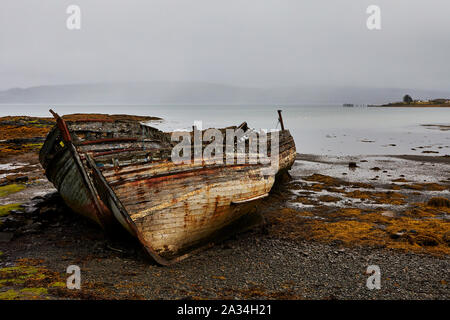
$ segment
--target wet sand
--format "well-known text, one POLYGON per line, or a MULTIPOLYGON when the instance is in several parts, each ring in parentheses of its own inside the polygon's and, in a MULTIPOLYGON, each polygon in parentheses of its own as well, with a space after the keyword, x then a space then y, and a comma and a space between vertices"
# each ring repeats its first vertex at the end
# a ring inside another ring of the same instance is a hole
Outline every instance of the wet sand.
POLYGON ((450 241, 450 181, 450 158, 443 156, 359 156, 343 157, 300 155, 291 171, 292 180, 276 187, 260 207, 259 214, 265 222, 228 238, 178 264, 168 267, 160 267, 150 260, 136 240, 124 235, 110 237, 89 221, 71 212, 64 204, 37 164, 35 151, 27 151, 1 158, 0 205, 7 209, 0 211, 0 299, 236 299, 450 299, 450 241), (67 265, 80 265, 82 277, 82 290, 68 290, 65 286, 67 265), (382 275, 380 290, 369 290, 366 286, 368 265, 379 265, 382 275))

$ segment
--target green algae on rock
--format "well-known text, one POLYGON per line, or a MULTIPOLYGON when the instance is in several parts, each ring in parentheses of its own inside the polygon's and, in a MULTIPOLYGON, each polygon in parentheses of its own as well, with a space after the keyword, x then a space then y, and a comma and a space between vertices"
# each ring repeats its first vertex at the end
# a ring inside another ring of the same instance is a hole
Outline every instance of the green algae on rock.
POLYGON ((37 295, 43 295, 48 294, 48 290, 45 288, 39 287, 37 288, 25 288, 20 290, 21 293, 28 293, 36 296, 37 295))
POLYGON ((25 185, 19 184, 8 184, 10 185, 0 186, 0 197, 4 197, 14 193, 16 193, 25 189, 25 185))
POLYGON ((54 282, 49 285, 49 287, 58 288, 64 288, 66 287, 66 283, 58 281, 54 282))
POLYGON ((9 215, 12 210, 19 210, 21 207, 21 205, 17 203, 14 204, 0 205, 0 217, 1 217, 9 215))
POLYGON ((11 289, 11 290, 6 291, 4 292, 0 292, 0 300, 13 300, 18 298, 20 294, 16 291, 11 289))
POLYGON ((35 261, 31 259, 19 259, 18 265, 9 267, 0 268, 0 300, 47 299, 49 298, 49 290, 62 286, 61 278, 54 273, 43 267, 36 265, 35 261))

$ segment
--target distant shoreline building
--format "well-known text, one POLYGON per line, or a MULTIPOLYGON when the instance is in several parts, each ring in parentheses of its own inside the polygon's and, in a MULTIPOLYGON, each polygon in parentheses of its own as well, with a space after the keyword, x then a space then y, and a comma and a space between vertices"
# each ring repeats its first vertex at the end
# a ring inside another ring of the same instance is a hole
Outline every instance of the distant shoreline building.
POLYGON ((439 99, 434 99, 429 101, 429 102, 437 104, 446 104, 450 103, 450 99, 445 99, 441 98, 439 99))

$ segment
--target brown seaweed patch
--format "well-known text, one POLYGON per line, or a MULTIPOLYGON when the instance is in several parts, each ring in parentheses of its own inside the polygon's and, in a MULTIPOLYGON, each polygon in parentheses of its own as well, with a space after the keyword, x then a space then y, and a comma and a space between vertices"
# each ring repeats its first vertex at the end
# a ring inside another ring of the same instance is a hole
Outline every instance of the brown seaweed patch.
POLYGON ((450 208, 445 206, 434 206, 429 204, 429 202, 433 203, 437 202, 436 205, 440 205, 442 200, 446 198, 433 198, 426 203, 413 203, 412 206, 403 212, 402 215, 410 217, 420 218, 425 217, 434 217, 445 214, 450 214, 450 208), (433 199, 440 199, 436 200, 431 201, 433 199))
POLYGON ((341 200, 341 198, 329 195, 324 195, 322 196, 321 196, 317 199, 320 200, 322 202, 336 202, 341 200))
POLYGON ((402 215, 409 217, 419 218, 420 217, 431 217, 435 216, 435 214, 429 211, 419 207, 420 208, 414 208, 407 210, 402 213, 402 215))
POLYGON ((440 255, 450 255, 450 222, 442 219, 436 219, 432 216, 442 212, 442 208, 436 209, 420 203, 402 213, 385 215, 383 210, 373 211, 362 210, 357 208, 348 208, 330 211, 330 208, 323 208, 312 212, 315 216, 320 215, 323 219, 303 219, 296 210, 283 211, 283 215, 276 211, 266 214, 270 225, 269 234, 278 238, 294 241, 315 241, 345 244, 349 246, 364 245, 440 255))
POLYGON ((345 209, 340 209, 333 212, 328 213, 322 216, 329 218, 334 219, 332 220, 347 218, 354 219, 361 216, 362 214, 362 210, 357 208, 343 208, 345 209))
POLYGON ((406 183, 404 182, 409 182, 409 181, 403 178, 400 178, 392 180, 392 182, 401 182, 406 183))
POLYGON ((356 182, 352 182, 348 184, 350 187, 355 188, 373 189, 374 189, 374 185, 373 187, 372 185, 368 183, 356 182))
MULTIPOLYGON (((312 175, 302 178, 306 181, 315 182, 319 185, 320 185, 320 190, 322 189, 326 189, 328 190, 332 188, 345 186, 349 186, 355 188, 365 188, 370 189, 374 188, 371 184, 359 182, 348 182, 340 179, 325 175, 319 174, 312 174, 312 175)), ((342 189, 338 190, 342 192, 343 190, 342 189)))
POLYGON ((441 207, 450 208, 450 200, 446 198, 440 197, 432 197, 427 203, 428 206, 434 207, 441 208, 441 207))
POLYGON ((402 188, 407 189, 417 190, 436 191, 443 191, 448 189, 448 187, 446 186, 435 183, 417 183, 413 184, 401 185, 402 188))
POLYGON ((373 201, 378 204, 402 205, 406 203, 405 200, 406 196, 402 194, 395 192, 390 191, 384 192, 370 192, 364 191, 357 190, 345 193, 346 197, 359 199, 364 200, 369 200, 373 201))
POLYGON ((122 114, 109 114, 87 113, 78 113, 76 114, 70 114, 62 116, 62 118, 69 122, 73 122, 82 121, 87 119, 91 120, 106 121, 144 121, 159 120, 163 120, 159 117, 147 116, 142 116, 122 114))
POLYGON ((22 139, 40 137, 45 137, 50 130, 52 125, 45 126, 23 125, 19 124, 15 125, 2 125, 0 121, 0 140, 22 139))
POLYGON ((336 193, 344 193, 346 192, 345 188, 340 188, 340 189, 333 187, 329 187, 325 189, 329 192, 336 193))
POLYGON ((319 182, 325 185, 331 186, 331 185, 335 186, 339 186, 343 184, 344 182, 341 180, 333 177, 320 174, 313 174, 310 176, 304 177, 303 179, 307 181, 319 182))
POLYGON ((281 213, 279 218, 284 221, 288 220, 293 217, 304 216, 314 216, 314 214, 309 211, 297 210, 290 208, 284 208, 279 212, 281 213))
POLYGON ((291 202, 297 203, 301 203, 305 205, 313 205, 317 204, 317 202, 308 197, 298 196, 291 202))
POLYGON ((419 220, 406 217, 401 217, 389 225, 386 231, 390 234, 392 241, 389 242, 389 247, 398 249, 420 251, 427 251, 431 253, 442 254, 450 254, 450 248, 445 239, 446 234, 450 231, 450 223, 448 222, 434 219, 419 220))
POLYGON ((364 192, 359 190, 354 190, 356 191, 347 192, 346 191, 345 196, 350 198, 365 199, 370 199, 370 194, 368 192, 364 192))
POLYGON ((309 239, 327 242, 336 240, 344 244, 348 245, 356 243, 361 244, 371 244, 384 245, 383 237, 385 237, 384 232, 378 229, 374 228, 375 224, 368 222, 364 222, 353 220, 343 220, 345 221, 331 222, 312 222, 311 225, 309 239))

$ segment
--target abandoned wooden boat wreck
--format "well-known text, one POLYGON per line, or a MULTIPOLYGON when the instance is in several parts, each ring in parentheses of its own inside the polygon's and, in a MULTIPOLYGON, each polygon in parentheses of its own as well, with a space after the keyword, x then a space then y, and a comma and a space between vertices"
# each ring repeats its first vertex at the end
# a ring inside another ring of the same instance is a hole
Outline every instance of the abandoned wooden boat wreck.
MULTIPOLYGON (((284 129, 280 113, 282 130, 278 132, 278 154, 271 153, 271 133, 267 133, 268 149, 267 156, 276 155, 278 164, 275 171, 266 171, 271 164, 250 162, 249 142, 245 144, 245 163, 231 162, 216 163, 209 160, 176 162, 171 157, 177 142, 171 141, 171 133, 164 132, 140 122, 138 117, 131 119, 117 117, 97 118, 88 115, 67 121, 50 110, 58 122, 50 132, 40 152, 40 161, 48 178, 55 186, 68 206, 74 211, 91 219, 107 230, 115 230, 119 225, 138 238, 147 251, 159 264, 166 265, 181 260, 216 232, 253 210, 260 200, 267 196, 277 178, 293 165, 296 153, 294 141, 288 130, 284 129)), ((233 139, 233 160, 237 159, 242 149, 235 149, 239 138, 233 139)), ((241 126, 219 129, 222 134, 229 128, 248 130, 244 122, 241 126)), ((194 127, 188 134, 194 140, 196 132, 204 133, 194 127)), ((207 145, 202 141, 200 148, 204 151, 207 145)), ((223 159, 230 156, 224 148, 223 159)))

